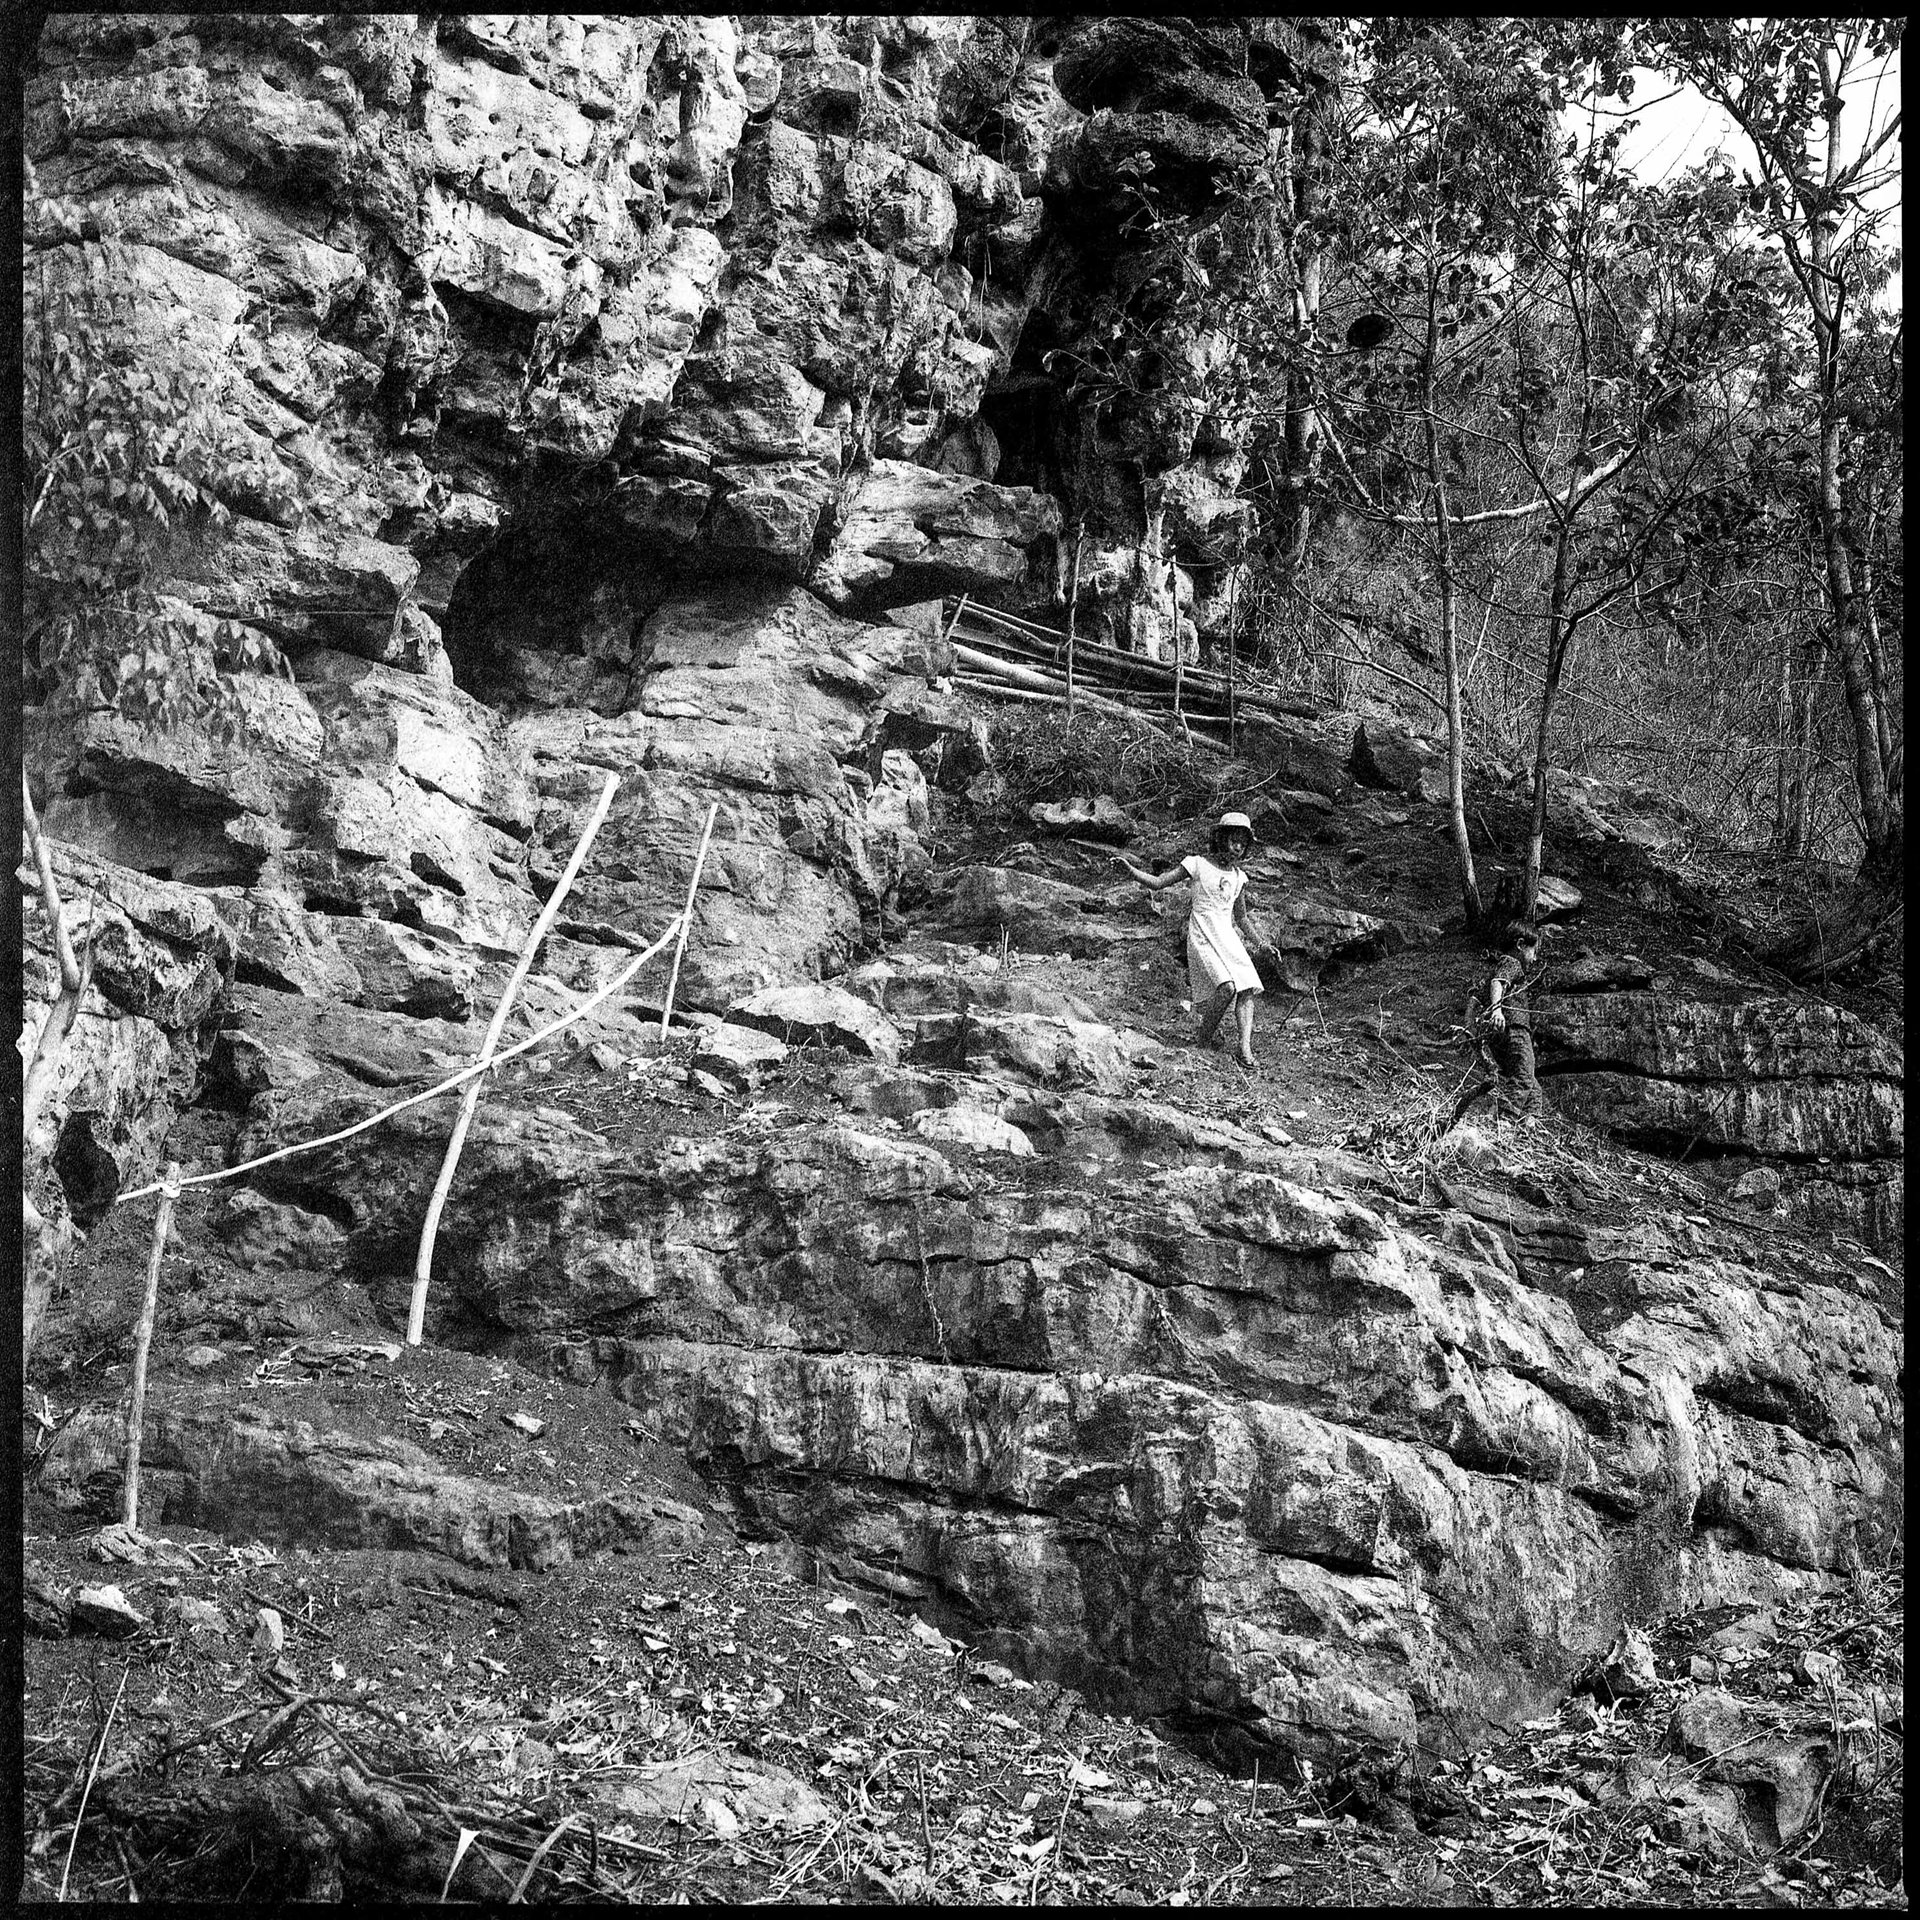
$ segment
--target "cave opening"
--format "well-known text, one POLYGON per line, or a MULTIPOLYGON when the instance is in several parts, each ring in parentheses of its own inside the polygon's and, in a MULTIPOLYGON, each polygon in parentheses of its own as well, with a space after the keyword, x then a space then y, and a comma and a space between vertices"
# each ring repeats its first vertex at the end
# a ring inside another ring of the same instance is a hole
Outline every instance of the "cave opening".
POLYGON ((994 477, 999 485, 1028 487, 1051 494, 1064 503, 1069 496, 1071 417, 1061 403, 1055 381, 1044 365, 1044 356, 1062 343, 1051 320, 1037 308, 1026 320, 1007 371, 993 380, 981 400, 978 417, 990 428, 998 444, 999 462, 994 477))
POLYGON ((517 522, 468 562, 453 584, 442 620, 442 634, 456 686, 503 712, 543 706, 581 706, 611 714, 629 707, 645 663, 647 621, 673 591, 674 572, 639 545, 614 514, 587 507, 517 522))

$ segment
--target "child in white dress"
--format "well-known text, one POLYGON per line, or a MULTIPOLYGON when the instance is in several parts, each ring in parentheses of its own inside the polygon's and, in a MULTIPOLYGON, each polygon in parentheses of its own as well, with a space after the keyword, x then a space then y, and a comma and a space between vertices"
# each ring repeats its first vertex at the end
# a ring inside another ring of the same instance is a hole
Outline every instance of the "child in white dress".
POLYGON ((1256 1067, 1251 1048, 1254 999, 1263 989, 1243 932, 1257 944, 1246 892, 1248 879, 1240 864, 1254 845, 1251 824, 1245 813, 1225 813, 1210 837, 1210 857, 1188 856, 1159 877, 1116 855, 1134 880, 1156 892, 1187 883, 1192 889, 1186 955, 1193 1006, 1200 1017, 1199 1045, 1209 1044, 1230 1007, 1235 1013, 1238 1032, 1237 1064, 1249 1073, 1256 1067))

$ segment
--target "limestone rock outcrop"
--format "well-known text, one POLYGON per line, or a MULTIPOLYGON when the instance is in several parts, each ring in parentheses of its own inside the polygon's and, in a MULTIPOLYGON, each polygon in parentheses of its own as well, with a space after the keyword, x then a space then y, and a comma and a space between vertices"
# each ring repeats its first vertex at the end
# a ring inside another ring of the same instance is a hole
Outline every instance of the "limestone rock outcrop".
MULTIPOLYGON (((541 1571, 612 1542, 669 1544, 699 1534, 703 1517, 682 1503, 657 1493, 604 1493, 572 1502, 447 1471, 426 1451, 405 1441, 323 1429, 247 1404, 171 1403, 163 1399, 151 1410, 144 1457, 152 1497, 173 1523, 215 1528, 254 1540, 434 1553, 472 1567, 541 1571)), ((80 1423, 63 1434, 45 1475, 51 1491, 77 1497, 94 1471, 117 1465, 124 1438, 122 1421, 80 1423)))
MULTIPOLYGON (((1897 1338, 1878 1309, 1820 1269, 1763 1274, 1722 1259, 1671 1265, 1602 1247, 1598 1283, 1524 1281, 1496 1237, 1455 1214, 1455 1226, 1268 1169, 1185 1166, 1002 1184, 955 1148, 844 1122, 611 1153, 587 1136, 500 1120, 470 1144, 443 1314, 586 1378, 605 1378, 737 1497, 742 1511, 1026 1664, 1156 1711, 1212 1718, 1303 1752, 1463 1737, 1536 1709, 1646 1595, 1681 1605, 1795 1590, 1896 1526, 1897 1338)), ((371 1259, 396 1196, 424 1191, 436 1159, 429 1125, 399 1122, 358 1158, 330 1157, 318 1176, 371 1259)), ((322 1114, 285 1112, 259 1139, 313 1126, 322 1114)))
POLYGON ((1645 991, 1546 996, 1536 1017, 1536 1043, 1559 1109, 1646 1148, 1733 1158, 1741 1172, 1756 1158, 1773 1164, 1789 1206, 1818 1225, 1843 1228, 1879 1245, 1898 1241, 1903 1218, 1904 1069, 1902 1057, 1880 1033, 1842 1008, 1763 994, 1718 1004, 1645 991))
MULTIPOLYGON (((59 1211, 95 1218, 119 1192, 156 1174, 158 1149, 178 1109, 197 1089, 236 963, 233 934, 205 893, 130 870, 54 841, 49 848, 75 951, 91 951, 90 981, 33 1134, 24 1144, 30 1183, 59 1211)), ((23 868, 22 907, 27 943, 23 973, 23 1040, 36 1037, 59 984, 50 933, 23 868)))
POLYGON ((201 372, 233 441, 218 479, 227 523, 181 527, 155 555, 156 580, 181 601, 255 629, 291 660, 289 675, 239 675, 228 735, 190 724, 163 737, 112 711, 33 738, 54 835, 145 871, 227 890, 245 979, 413 1016, 467 1018, 491 962, 516 950, 591 798, 581 760, 629 775, 608 839, 629 870, 592 916, 645 934, 677 903, 707 802, 722 806, 687 997, 714 1009, 752 988, 845 965, 862 930, 924 872, 908 782, 887 777, 871 709, 910 714, 943 666, 937 646, 834 617, 799 585, 862 613, 947 590, 1051 591, 1059 509, 944 452, 1010 354, 1026 305, 1003 275, 990 292, 970 266, 989 236, 1039 217, 1038 182, 944 126, 945 90, 975 31, 961 18, 146 16, 50 19, 29 77, 28 324, 76 312, 201 372))
MULTIPOLYGON (((130 351, 193 368, 232 436, 214 481, 228 520, 179 522, 151 555, 166 593, 270 642, 275 671, 239 674, 220 719, 155 730, 118 711, 29 720, 29 758, 70 901, 98 894, 95 986, 28 1169, 79 1216, 150 1173, 165 1126, 200 1081, 242 1118, 235 1160, 336 1131, 464 1063, 610 772, 621 781, 594 851, 541 952, 516 1017, 545 1023, 601 985, 680 910, 711 818, 675 1013, 698 1026, 684 1074, 656 1037, 667 968, 641 974, 582 1049, 673 1071, 699 1122, 618 1143, 506 1077, 479 1108, 440 1241, 429 1337, 528 1357, 618 1390, 764 1532, 784 1534, 1009 1657, 1138 1706, 1313 1754, 1464 1739, 1535 1710, 1631 1613, 1783 1593, 1882 1545, 1898 1522, 1899 1336, 1858 1275, 1794 1240, 1763 1271, 1723 1252, 1681 1262, 1462 1179, 1416 1207, 1355 1157, 1158 1098, 1167 1056, 1085 981, 1166 968, 1183 930, 1130 889, 1052 880, 981 844, 936 875, 931 849, 989 758, 936 598, 1050 602, 1083 509, 1082 628, 1186 653, 1244 609, 1247 448, 1172 383, 1094 410, 1048 368, 1116 316, 1150 324, 1167 289, 1125 228, 1143 184, 1169 214, 1208 216, 1312 94, 1325 43, 1313 22, 798 16, 213 15, 51 15, 26 84, 28 328, 96 299, 130 351), (758 1097, 838 1048, 817 1106, 758 1097), (1084 959, 1085 972, 1002 963, 1012 952, 1084 959)), ((1608 991, 1643 974, 1600 965, 1539 1011, 1541 1053, 1563 1110, 1659 1152, 1706 1146, 1811 1218, 1896 1230, 1901 1064, 1864 1026, 1794 1001, 1725 1008, 1608 991)), ((423 1453, 222 1408, 190 1379, 157 1408, 151 1466, 186 1519, 528 1567, 688 1520, 603 1490, 547 1501, 440 1472, 423 1453)), ((248 1287, 240 1331, 315 1331, 279 1283, 318 1268, 397 1319, 449 1119, 444 1104, 254 1175, 207 1224, 248 1287)), ((1242 718, 1261 822, 1325 844, 1404 828, 1435 782, 1433 752, 1404 731, 1275 708, 1242 718)), ((1340 894, 1334 854, 1264 896, 1276 984, 1301 991, 1431 933, 1340 894)), ((1556 777, 1555 837, 1658 844, 1656 810, 1556 777)), ((1204 330, 1176 344, 1188 374, 1220 371, 1231 343, 1204 330)), ((44 942, 29 955, 29 1019, 51 991, 44 942)))

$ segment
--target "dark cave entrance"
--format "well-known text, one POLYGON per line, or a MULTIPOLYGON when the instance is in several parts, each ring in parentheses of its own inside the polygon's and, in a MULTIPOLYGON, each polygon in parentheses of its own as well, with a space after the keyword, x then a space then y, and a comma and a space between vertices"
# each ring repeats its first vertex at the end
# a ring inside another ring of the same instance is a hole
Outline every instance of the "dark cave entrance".
POLYGON ((586 508, 517 523, 465 565, 452 588, 441 624, 456 686, 504 712, 542 706, 583 706, 605 713, 623 712, 632 702, 645 661, 645 623, 674 590, 673 572, 635 544, 631 531, 605 512, 586 508))
POLYGON ((996 484, 1034 488, 1065 502, 1069 496, 1073 421, 1071 411, 1062 406, 1054 379, 1043 364, 1043 356, 1061 343, 1052 321, 1037 309, 1027 318, 1009 368, 991 384, 980 402, 979 417, 993 431, 999 450, 996 484))

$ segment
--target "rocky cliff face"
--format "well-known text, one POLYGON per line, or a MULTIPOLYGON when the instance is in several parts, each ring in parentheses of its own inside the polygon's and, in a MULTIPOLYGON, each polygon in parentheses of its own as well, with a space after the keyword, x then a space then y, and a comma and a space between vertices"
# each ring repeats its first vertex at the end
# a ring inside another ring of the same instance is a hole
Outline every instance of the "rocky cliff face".
MULTIPOLYGON (((640 1139, 509 1086, 484 1103, 442 1244, 438 1337, 521 1352, 626 1396, 725 1489, 745 1526, 791 1535, 1035 1667, 1298 1750, 1460 1739, 1530 1709, 1638 1608, 1769 1595, 1878 1549, 1898 1513, 1898 1333, 1860 1260, 1798 1240, 1709 1239, 1675 1201, 1662 1238, 1457 1179, 1419 1197, 1366 1161, 1181 1106, 1136 1005, 1171 931, 1031 853, 937 870, 933 818, 985 763, 941 633, 882 616, 950 590, 1023 604, 1056 591, 1065 505, 1090 519, 1086 604, 1116 633, 1164 647, 1228 579, 1236 448, 1151 405, 1091 436, 1040 359, 1122 292, 1127 169, 1198 207, 1246 169, 1310 88, 1311 46, 1288 24, 867 19, 175 15, 55 18, 29 85, 28 324, 41 325, 103 268, 126 293, 135 347, 188 358, 232 400, 227 527, 182 536, 165 557, 171 591, 269 635, 290 670, 240 678, 235 735, 147 731, 110 712, 30 741, 68 896, 101 895, 95 986, 32 1165, 83 1226, 154 1162, 175 1110, 197 1091, 244 1119, 238 1154, 315 1137, 462 1063, 609 770, 615 806, 527 991, 530 1019, 570 1006, 678 910, 708 807, 718 811, 680 1003, 720 1021, 662 1047, 641 1029, 664 986, 651 974, 594 1031, 613 1073, 674 1076, 640 1139), (793 1109, 753 1095, 790 1047, 839 1049, 793 1109)), ((1886 1235, 1897 1220, 1900 1058, 1860 1023, 1810 1004, 1650 1000, 1647 974, 1602 964, 1541 1014, 1542 1056, 1564 1111, 1656 1153, 1707 1144, 1832 1223, 1886 1235)), ((1280 849, 1278 998, 1438 940, 1424 912, 1358 880, 1366 836, 1424 835, 1431 753, 1332 721, 1268 741, 1262 837, 1280 849)), ((419 1109, 382 1131, 263 1173, 220 1214, 213 1253, 250 1275, 240 1333, 277 1325, 289 1276, 344 1272, 390 1317, 447 1121, 419 1109)), ((167 1468, 219 1513, 218 1423, 183 1414, 167 1426, 167 1468)), ((235 1513, 296 1528, 312 1462, 275 1493, 265 1444, 235 1513)))
POLYGON ((1845 1225, 1879 1246, 1897 1243, 1903 1224, 1904 1065, 1902 1055, 1883 1035, 1843 1009, 1755 993, 1729 1004, 1637 992, 1552 997, 1539 1023, 1538 1045, 1564 1111, 1657 1152, 1730 1157, 1741 1169, 1744 1193, 1769 1209, 1780 1204, 1818 1225, 1845 1225))
POLYGON ((836 967, 915 865, 911 794, 889 790, 878 713, 944 665, 939 648, 838 618, 966 586, 1049 592, 1058 515, 1051 499, 943 461, 940 448, 1011 354, 1026 296, 1004 270, 991 292, 963 263, 1039 220, 1035 179, 944 130, 941 100, 976 29, 970 21, 214 16, 57 17, 46 29, 29 105, 28 310, 36 326, 113 286, 133 349, 179 357, 219 384, 236 444, 221 481, 233 519, 167 556, 173 592, 270 635, 293 663, 290 680, 245 679, 237 742, 147 739, 111 714, 35 746, 53 834, 122 863, 233 892, 243 977, 421 1013, 461 1009, 475 968, 515 947, 596 790, 583 761, 633 774, 613 830, 633 869, 624 908, 678 894, 708 797, 723 803, 707 945, 732 957, 695 971, 695 1004, 794 973, 836 967))
MULTIPOLYGON (((1323 1758, 1359 1746, 1446 1745, 1538 1709, 1636 1604, 1703 1604, 1790 1592, 1851 1553, 1874 1554, 1894 1521, 1897 1341, 1838 1266, 1815 1261, 1763 1271, 1706 1248, 1684 1261, 1649 1255, 1626 1233, 1594 1232, 1577 1250, 1588 1265, 1540 1264, 1464 1212, 1437 1217, 1349 1187, 1340 1167, 1226 1137, 1227 1165, 1129 1166, 1058 1141, 1036 1179, 1008 1178, 1004 1150, 890 1136, 860 1122, 758 1129, 621 1153, 550 1118, 502 1118, 485 1133, 452 1259, 446 1331, 608 1383, 733 1494, 748 1526, 809 1542, 860 1581, 911 1601, 1029 1666, 1148 1711, 1200 1717, 1323 1758)), ((392 1271, 391 1222, 415 1216, 437 1164, 437 1124, 408 1117, 365 1151, 285 1173, 281 1190, 348 1222, 348 1260, 392 1271)), ((247 1141, 256 1150, 337 1124, 372 1098, 314 1086, 247 1141)), ((913 1110, 912 1076, 894 1076, 898 1110, 913 1110)))

